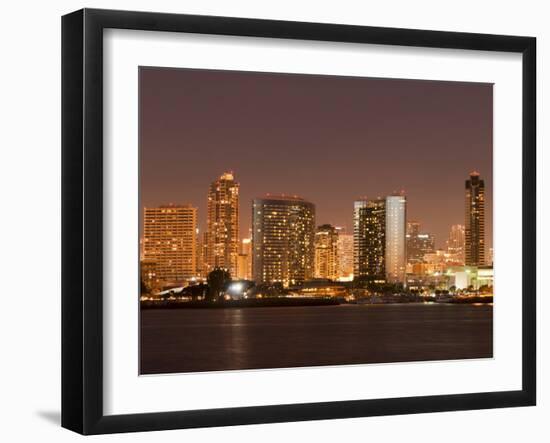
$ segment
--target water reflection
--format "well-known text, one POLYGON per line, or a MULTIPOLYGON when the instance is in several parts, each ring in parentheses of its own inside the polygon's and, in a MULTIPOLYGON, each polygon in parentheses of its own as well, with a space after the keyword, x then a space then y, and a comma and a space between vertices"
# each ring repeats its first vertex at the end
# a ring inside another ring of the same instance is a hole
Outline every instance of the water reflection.
POLYGON ((309 366, 491 357, 493 351, 492 306, 479 305, 403 304, 391 305, 256 308, 143 310, 142 314, 141 353, 142 373, 192 372, 218 370, 309 366))

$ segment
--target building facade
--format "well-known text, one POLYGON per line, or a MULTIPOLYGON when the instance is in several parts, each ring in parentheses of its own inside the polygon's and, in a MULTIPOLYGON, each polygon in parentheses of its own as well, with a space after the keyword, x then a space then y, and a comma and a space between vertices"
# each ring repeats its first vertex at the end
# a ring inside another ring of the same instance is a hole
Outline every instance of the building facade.
POLYGON ((493 248, 489 248, 487 260, 486 261, 487 265, 492 266, 493 266, 494 262, 494 250, 493 248))
POLYGON ((338 246, 338 232, 335 227, 329 224, 318 226, 315 236, 315 258, 314 277, 323 279, 336 280, 339 275, 338 246))
POLYGON ((447 252, 455 257, 457 262, 464 265, 465 261, 465 226, 460 224, 456 224, 452 225, 449 233, 449 237, 447 241, 447 252))
POLYGON ((252 280, 252 243, 251 238, 243 238, 240 244, 240 249, 237 262, 237 278, 243 280, 252 280))
POLYGON ((353 258, 353 251, 354 241, 353 234, 348 234, 344 227, 336 227, 338 234, 337 248, 338 252, 338 280, 343 281, 349 281, 353 280, 354 263, 353 258))
POLYGON ((216 268, 223 268, 228 270, 233 278, 236 274, 239 244, 239 184, 235 180, 233 173, 227 171, 210 185, 207 204, 207 221, 205 254, 206 274, 216 268))
POLYGON ((258 283, 281 283, 286 287, 302 283, 314 277, 314 267, 315 251, 314 247, 315 229, 315 205, 299 197, 277 196, 253 199, 252 215, 253 231, 252 235, 253 255, 252 271, 254 280, 258 283))
POLYGON ((386 199, 380 198, 373 200, 362 200, 354 202, 354 278, 369 277, 380 279, 384 279, 386 271, 385 263, 386 259, 386 199))
POLYGON ((365 247, 366 247, 364 227, 364 219, 363 221, 364 214, 363 210, 367 204, 367 200, 365 199, 354 201, 353 218, 353 268, 354 278, 359 276, 360 269, 364 269, 363 263, 365 259, 364 254, 365 247))
POLYGON ((385 257, 386 277, 388 281, 398 283, 406 283, 406 206, 407 201, 405 195, 393 195, 386 197, 386 229, 385 238, 386 242, 385 253, 385 257))
POLYGON ((407 260, 407 264, 411 265, 417 263, 422 263, 424 260, 424 255, 435 252, 435 239, 433 235, 429 233, 422 232, 420 223, 416 221, 407 222, 406 246, 407 260))
POLYGON ((479 172, 472 172, 469 178, 465 182, 465 266, 481 266, 485 264, 485 189, 484 182, 480 177, 479 172))
POLYGON ((204 254, 205 248, 203 240, 204 238, 204 233, 200 233, 197 227, 196 234, 196 276, 201 279, 205 277, 205 256, 204 254))
POLYGON ((149 259, 141 258, 140 263, 140 268, 141 286, 140 291, 142 295, 146 292, 154 293, 159 291, 162 287, 162 283, 157 274, 157 268, 158 268, 156 260, 148 258, 149 259))
POLYGON ((494 275, 493 268, 489 266, 472 267, 468 266, 457 266, 446 269, 449 276, 449 287, 454 286, 455 289, 463 290, 470 289, 477 290, 482 289, 484 294, 492 293, 494 281, 494 275))
POLYGON ((143 261, 154 264, 155 269, 149 267, 147 272, 153 273, 158 281, 164 283, 180 281, 195 277, 197 256, 196 245, 197 209, 189 205, 171 205, 154 208, 144 208, 143 261))

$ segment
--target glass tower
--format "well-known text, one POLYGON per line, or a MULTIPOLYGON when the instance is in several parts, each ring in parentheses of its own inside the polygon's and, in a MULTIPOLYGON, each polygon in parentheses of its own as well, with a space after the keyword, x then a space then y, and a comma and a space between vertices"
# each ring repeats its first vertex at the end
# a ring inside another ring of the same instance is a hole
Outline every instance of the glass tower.
POLYGON ((458 262, 464 265, 465 261, 465 226, 460 224, 456 224, 451 226, 449 237, 447 241, 447 252, 455 256, 458 262))
POLYGON ((232 277, 236 277, 239 248, 239 184, 235 181, 233 173, 227 171, 217 180, 211 183, 208 194, 207 209, 207 221, 205 257, 206 265, 206 273, 210 272, 215 268, 223 268, 228 270, 232 277))
POLYGON ((314 248, 315 228, 315 205, 299 197, 277 196, 253 199, 252 217, 253 227, 252 239, 253 249, 253 278, 258 283, 280 283, 286 287, 299 284, 314 277, 314 264, 315 252, 314 248))
POLYGON ((424 255, 434 253, 435 249, 435 239, 433 235, 428 233, 422 232, 420 228, 420 222, 412 221, 407 223, 406 245, 407 257, 407 263, 411 264, 424 262, 424 255))
POLYGON ((479 173, 474 171, 470 175, 469 179, 465 181, 465 262, 466 266, 481 266, 485 264, 485 192, 484 181, 480 178, 479 173))
POLYGON ((354 263, 353 261, 354 255, 353 251, 354 245, 354 238, 353 234, 348 234, 344 227, 336 227, 338 234, 337 248, 338 252, 338 279, 343 280, 353 280, 354 263))
POLYGON ((375 200, 363 200, 354 202, 354 278, 359 277, 372 277, 378 279, 385 279, 385 272, 386 228, 386 199, 377 199, 375 200))
POLYGON ((406 197, 403 195, 394 195, 386 197, 386 249, 385 253, 386 259, 386 275, 388 281, 405 283, 406 279, 406 197))
POLYGON ((339 277, 338 243, 338 232, 335 227, 329 224, 318 226, 315 236, 315 269, 314 276, 317 278, 335 280, 339 277))

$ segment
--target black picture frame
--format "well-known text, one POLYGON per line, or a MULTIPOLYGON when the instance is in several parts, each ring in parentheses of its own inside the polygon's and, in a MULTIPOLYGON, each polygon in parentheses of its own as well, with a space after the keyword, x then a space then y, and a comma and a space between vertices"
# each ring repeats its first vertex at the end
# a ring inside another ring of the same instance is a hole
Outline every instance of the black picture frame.
POLYGON ((207 16, 83 9, 64 16, 62 20, 62 426, 82 434, 95 434, 325 419, 525 406, 536 405, 536 103, 536 38, 525 37, 417 30, 207 16), (108 28, 309 40, 509 52, 522 54, 523 75, 522 122, 523 193, 522 322, 522 390, 513 391, 313 403, 117 415, 103 415, 102 275, 103 259, 103 87, 103 30, 108 28))

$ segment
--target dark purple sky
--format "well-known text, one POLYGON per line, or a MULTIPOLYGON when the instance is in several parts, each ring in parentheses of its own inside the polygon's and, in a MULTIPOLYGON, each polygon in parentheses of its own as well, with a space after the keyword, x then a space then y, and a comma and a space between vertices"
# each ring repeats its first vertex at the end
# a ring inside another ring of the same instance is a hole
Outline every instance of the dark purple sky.
POLYGON ((408 219, 421 221, 425 230, 435 234, 437 246, 443 246, 451 224, 464 223, 464 182, 471 170, 478 170, 485 181, 487 195, 486 218, 487 244, 492 245, 492 116, 493 101, 491 84, 382 79, 352 77, 155 68, 140 68, 140 85, 141 202, 143 206, 154 206, 167 203, 192 204, 198 207, 200 227, 204 229, 208 185, 225 171, 233 170, 240 185, 241 232, 245 234, 250 226, 251 198, 269 193, 297 194, 316 204, 317 224, 330 223, 351 228, 353 201, 361 196, 374 197, 404 189, 408 200, 408 219))

